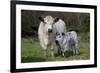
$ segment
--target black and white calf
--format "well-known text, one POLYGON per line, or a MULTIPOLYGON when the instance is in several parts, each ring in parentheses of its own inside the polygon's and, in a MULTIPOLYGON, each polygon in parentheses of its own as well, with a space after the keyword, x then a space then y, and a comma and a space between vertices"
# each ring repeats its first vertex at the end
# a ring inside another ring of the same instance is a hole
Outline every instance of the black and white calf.
POLYGON ((67 32, 56 34, 56 43, 60 49, 61 51, 62 56, 65 56, 65 54, 68 50, 70 47, 72 49, 73 55, 77 55, 78 53, 78 44, 77 33, 74 31, 70 31, 72 32, 67 32))

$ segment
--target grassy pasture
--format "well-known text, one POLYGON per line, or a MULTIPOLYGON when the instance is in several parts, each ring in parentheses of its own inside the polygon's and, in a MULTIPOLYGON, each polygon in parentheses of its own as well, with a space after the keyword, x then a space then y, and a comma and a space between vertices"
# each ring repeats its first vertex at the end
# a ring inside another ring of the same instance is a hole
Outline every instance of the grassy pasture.
MULTIPOLYGON (((48 55, 47 59, 45 59, 43 50, 42 49, 38 40, 34 40, 34 39, 29 37, 27 38, 22 38, 21 41, 21 62, 25 63, 30 62, 38 62, 51 61, 50 50, 49 48, 48 50, 48 55)), ((79 47, 78 45, 79 54, 76 56, 72 56, 72 51, 70 50, 67 52, 65 57, 62 57, 60 54, 56 54, 55 57, 54 61, 67 61, 71 60, 69 61, 76 60, 86 60, 90 58, 90 45, 89 38, 90 40, 89 33, 81 33, 79 34, 78 35, 78 40, 79 42, 78 43, 79 47)))

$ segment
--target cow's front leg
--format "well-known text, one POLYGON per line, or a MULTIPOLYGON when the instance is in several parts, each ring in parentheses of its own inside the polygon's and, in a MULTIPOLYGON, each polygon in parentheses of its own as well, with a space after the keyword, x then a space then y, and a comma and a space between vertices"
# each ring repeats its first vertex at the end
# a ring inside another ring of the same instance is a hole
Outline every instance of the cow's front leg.
POLYGON ((42 43, 41 45, 43 49, 44 57, 47 61, 47 46, 42 43))
POLYGON ((46 61, 47 59, 47 49, 44 49, 44 55, 46 61))
POLYGON ((52 45, 51 48, 51 55, 53 61, 54 59, 54 45, 52 45))

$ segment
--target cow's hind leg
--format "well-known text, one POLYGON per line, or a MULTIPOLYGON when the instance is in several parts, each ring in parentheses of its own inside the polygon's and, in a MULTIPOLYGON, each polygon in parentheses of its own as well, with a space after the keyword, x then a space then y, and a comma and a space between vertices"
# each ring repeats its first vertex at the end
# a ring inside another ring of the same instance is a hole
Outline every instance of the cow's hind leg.
POLYGON ((78 54, 78 50, 76 46, 74 46, 76 45, 72 46, 73 55, 77 55, 78 54))
POLYGON ((78 48, 77 44, 76 43, 75 48, 75 54, 78 55, 78 51, 79 53, 78 48))
POLYGON ((78 55, 78 46, 77 41, 74 45, 73 50, 74 48, 75 55, 78 55))
POLYGON ((46 61, 48 57, 47 56, 47 49, 44 49, 44 55, 46 61))
POLYGON ((73 57, 76 53, 76 49, 75 51, 76 48, 74 47, 76 46, 71 44, 71 46, 73 57))
POLYGON ((78 45, 76 41, 72 39, 71 40, 71 47, 73 54, 73 55, 77 55, 78 54, 78 50, 77 45, 78 45))

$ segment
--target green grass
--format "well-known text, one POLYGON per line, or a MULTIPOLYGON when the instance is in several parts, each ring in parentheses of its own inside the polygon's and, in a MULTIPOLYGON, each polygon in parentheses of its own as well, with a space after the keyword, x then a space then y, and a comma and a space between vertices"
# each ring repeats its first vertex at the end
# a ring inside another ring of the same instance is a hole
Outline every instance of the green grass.
MULTIPOLYGON (((44 56, 44 51, 42 49, 38 40, 34 40, 31 38, 22 38, 21 41, 21 62, 25 63, 28 62, 38 62, 51 61, 50 50, 49 48, 48 50, 48 56, 46 60, 44 56)), ((90 47, 89 41, 88 34, 84 33, 82 33, 77 36, 79 36, 79 40, 77 41, 79 41, 78 45, 79 43, 79 47, 78 51, 79 49, 79 54, 76 56, 72 56, 72 51, 70 50, 67 52, 65 57, 62 57, 61 54, 56 54, 54 60, 55 61, 61 61, 76 60, 86 60, 90 58, 90 50, 89 45, 90 47)))

